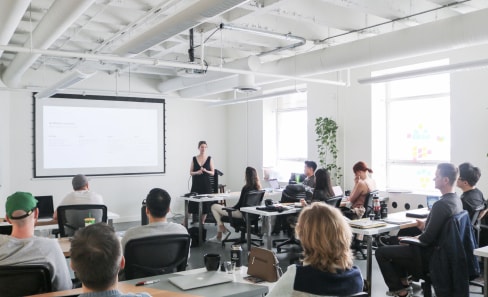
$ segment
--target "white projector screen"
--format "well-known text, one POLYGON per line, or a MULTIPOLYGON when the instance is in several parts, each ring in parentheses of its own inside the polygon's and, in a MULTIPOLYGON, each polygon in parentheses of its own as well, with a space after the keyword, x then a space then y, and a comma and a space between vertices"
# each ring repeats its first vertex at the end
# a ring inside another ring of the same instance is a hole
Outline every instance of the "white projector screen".
POLYGON ((34 115, 34 164, 34 177, 72 176, 77 174, 96 175, 156 174, 165 172, 165 101, 161 99, 154 99, 119 97, 85 96, 58 94, 49 98, 34 99, 35 110, 34 115))

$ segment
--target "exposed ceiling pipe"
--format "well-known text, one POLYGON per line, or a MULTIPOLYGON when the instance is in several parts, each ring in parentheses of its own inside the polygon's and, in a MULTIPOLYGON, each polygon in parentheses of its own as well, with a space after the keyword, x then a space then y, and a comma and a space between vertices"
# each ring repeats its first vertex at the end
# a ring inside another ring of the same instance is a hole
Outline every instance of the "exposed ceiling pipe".
MULTIPOLYGON (((16 29, 18 24, 21 20, 26 10, 30 3, 30 0, 4 0, 0 2, 0 28, 3 28, 0 31, 0 44, 8 44, 16 29)), ((0 56, 2 55, 3 51, 0 50, 0 56)))
MULTIPOLYGON (((52 45, 81 15, 85 11, 93 4, 94 0, 73 1, 57 0, 49 9, 32 34, 32 40, 28 40, 23 46, 27 48, 36 48, 45 49, 52 45)), ((5 84, 10 87, 20 85, 21 77, 38 58, 41 55, 31 54, 19 53, 10 64, 3 74, 2 79, 5 84)))
POLYGON ((465 47, 479 45, 488 43, 488 32, 486 28, 488 17, 488 9, 478 11, 442 20, 381 35, 299 55, 262 64, 252 70, 268 73, 286 73, 301 76, 313 75, 360 67, 435 53, 438 53, 465 47))
POLYGON ((247 97, 237 98, 239 99, 222 100, 219 102, 209 104, 210 107, 215 107, 235 104, 252 102, 255 101, 260 101, 266 99, 289 95, 298 93, 302 93, 308 91, 305 89, 294 89, 292 90, 287 90, 270 93, 247 97))
POLYGON ((264 56, 273 53, 282 51, 288 49, 292 49, 303 45, 306 43, 306 39, 301 37, 289 34, 283 34, 266 31, 264 30, 248 28, 236 26, 234 25, 221 23, 220 26, 221 29, 226 29, 238 31, 251 33, 268 37, 280 39, 285 40, 291 40, 296 42, 293 44, 281 47, 268 51, 260 53, 256 56, 264 56))
POLYGON ((250 0, 200 0, 193 5, 166 19, 145 32, 133 38, 115 50, 114 54, 121 55, 131 56, 139 54, 152 47, 180 33, 188 30, 202 23, 208 19, 219 15, 244 3, 250 0))

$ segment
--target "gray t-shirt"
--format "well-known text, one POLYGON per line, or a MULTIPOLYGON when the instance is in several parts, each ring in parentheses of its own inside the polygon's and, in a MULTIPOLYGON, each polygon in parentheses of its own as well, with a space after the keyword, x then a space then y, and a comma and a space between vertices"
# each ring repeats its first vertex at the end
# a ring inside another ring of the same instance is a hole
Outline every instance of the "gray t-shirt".
POLYGON ((129 240, 133 239, 140 238, 157 235, 176 234, 188 234, 187 229, 182 225, 171 222, 155 222, 147 225, 139 226, 128 229, 125 233, 123 237, 121 242, 123 251, 125 250, 125 246, 129 240))
POLYGON ((51 274, 52 289, 55 291, 72 289, 72 283, 66 260, 58 242, 54 239, 44 238, 35 236, 30 238, 22 239, 17 238, 6 235, 0 235, 0 265, 16 265, 39 264, 47 264, 51 274))
POLYGON ((63 198, 59 205, 69 205, 90 204, 99 204, 103 205, 104 204, 102 196, 96 193, 89 190, 83 190, 81 191, 75 191, 70 193, 63 198))

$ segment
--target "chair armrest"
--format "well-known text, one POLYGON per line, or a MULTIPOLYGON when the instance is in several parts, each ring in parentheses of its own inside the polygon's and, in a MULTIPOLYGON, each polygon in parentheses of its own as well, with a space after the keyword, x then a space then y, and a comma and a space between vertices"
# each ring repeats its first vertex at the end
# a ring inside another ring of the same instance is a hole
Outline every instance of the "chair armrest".
POLYGON ((413 237, 408 237, 410 238, 402 238, 400 241, 400 243, 412 245, 421 247, 425 247, 429 246, 427 244, 422 242, 417 238, 413 237))
POLYGON ((237 209, 230 207, 226 207, 222 208, 223 210, 233 212, 231 211, 236 211, 237 209))

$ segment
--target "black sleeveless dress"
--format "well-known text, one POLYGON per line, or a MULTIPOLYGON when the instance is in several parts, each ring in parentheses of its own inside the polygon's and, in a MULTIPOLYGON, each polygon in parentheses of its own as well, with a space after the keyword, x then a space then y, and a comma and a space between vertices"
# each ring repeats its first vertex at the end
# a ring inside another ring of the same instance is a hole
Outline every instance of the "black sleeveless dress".
MULTIPOLYGON (((200 175, 192 175, 192 183, 191 192, 195 192, 199 194, 209 194, 213 193, 213 192, 208 173, 204 173, 200 175)), ((194 155, 193 160, 193 170, 196 171, 200 170, 203 166, 206 170, 211 170, 210 164, 211 158, 209 155, 202 167, 198 162, 197 159, 194 155)), ((198 203, 190 201, 188 205, 189 213, 198 214, 198 203)), ((202 204, 202 213, 206 214, 209 213, 212 202, 206 202, 202 204)))

